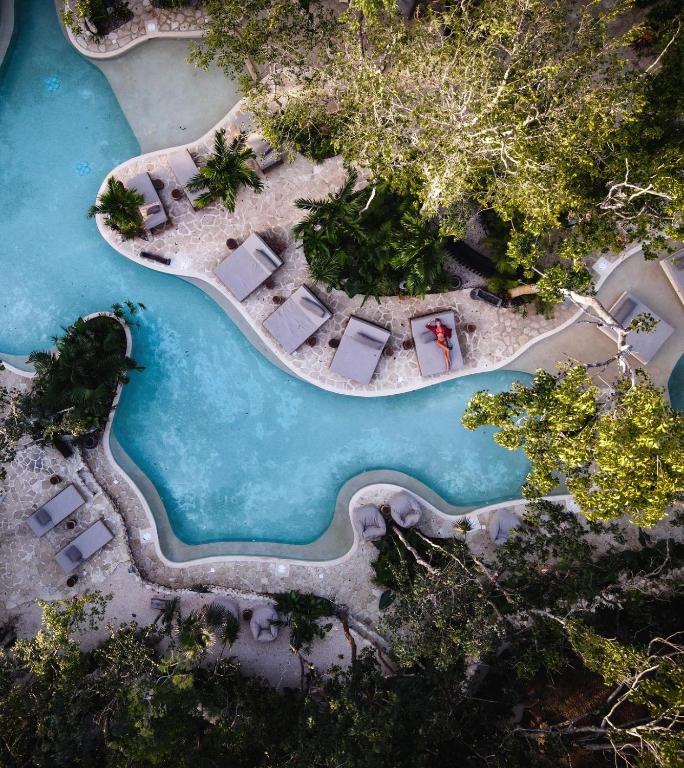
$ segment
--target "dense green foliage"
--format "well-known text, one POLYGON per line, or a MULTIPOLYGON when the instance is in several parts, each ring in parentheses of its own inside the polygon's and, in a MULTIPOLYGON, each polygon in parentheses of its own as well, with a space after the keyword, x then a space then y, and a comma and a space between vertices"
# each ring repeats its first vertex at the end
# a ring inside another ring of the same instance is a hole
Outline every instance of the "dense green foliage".
MULTIPOLYGON (((682 629, 683 587, 677 571, 684 562, 683 547, 671 541, 654 545, 645 537, 640 548, 623 552, 611 549, 611 531, 602 532, 609 551, 599 556, 592 533, 558 505, 531 504, 526 526, 518 529, 488 567, 473 558, 459 540, 428 542, 436 557, 425 568, 408 551, 397 572, 398 596, 387 622, 395 671, 387 676, 371 652, 363 652, 347 671, 332 669, 322 676, 310 675, 301 690, 275 691, 258 679, 245 678, 232 660, 204 663, 208 650, 221 639, 211 627, 218 617, 215 604, 183 617, 174 606, 159 623, 143 628, 131 622, 107 629, 103 641, 91 651, 80 650, 81 636, 103 618, 105 600, 96 594, 43 605, 43 626, 36 636, 0 650, 0 765, 98 768, 234 766, 238 768, 425 768, 468 765, 472 768, 548 768, 575 765, 577 756, 604 753, 613 765, 612 744, 640 765, 677 768, 681 746, 683 651, 676 638, 656 640, 653 621, 668 635, 682 629), (578 724, 568 723, 563 705, 552 699, 538 702, 540 682, 579 675, 578 684, 599 686, 599 699, 578 699, 588 710, 575 712, 578 724), (519 704, 545 718, 513 722, 510 711, 519 704), (489 674, 471 676, 476 659, 487 661, 489 674), (408 582, 400 572, 414 567, 418 570, 408 582), (628 726, 637 706, 639 722, 628 726), (547 598, 542 587, 554 583, 547 598)), ((322 617, 333 606, 318 597, 288 593, 278 598, 283 613, 322 617)))
POLYGON ((234 212, 236 203, 237 194, 241 186, 246 186, 258 193, 263 189, 263 184, 257 172, 249 165, 249 161, 255 159, 255 152, 245 145, 246 139, 245 133, 239 133, 228 145, 225 128, 215 132, 213 152, 200 167, 197 175, 190 179, 186 185, 188 190, 201 193, 194 203, 197 208, 205 207, 218 198, 229 212, 234 212))
MULTIPOLYGON (((17 390, 0 385, 0 481, 4 480, 6 476, 5 464, 9 464, 15 459, 17 443, 27 430, 25 414, 25 396, 17 390)), ((0 363, 0 371, 5 369, 0 363)))
POLYGON ((444 268, 444 252, 436 226, 423 217, 414 198, 400 196, 383 184, 355 191, 358 178, 355 171, 350 170, 343 186, 322 200, 297 199, 295 205, 308 213, 293 229, 293 234, 302 244, 312 278, 328 287, 345 290, 352 297, 358 293, 377 297, 399 293, 401 283, 408 294, 421 296, 429 291, 436 292, 449 287, 449 277, 444 268))
MULTIPOLYGON (((34 351, 29 357, 36 371, 30 396, 26 402, 27 414, 31 421, 33 431, 42 437, 51 438, 66 434, 77 436, 102 426, 108 417, 117 385, 128 383, 128 375, 131 370, 141 370, 133 360, 126 356, 126 340, 123 327, 117 319, 101 315, 86 321, 81 318, 66 329, 63 336, 55 339, 56 351, 34 351)), ((135 305, 129 303, 128 310, 136 310, 135 305)))
POLYGON ((514 383, 509 391, 493 394, 482 390, 472 397, 461 420, 468 430, 491 424, 499 429, 494 438, 504 448, 524 451, 533 464, 523 489, 527 497, 546 495, 557 486, 560 475, 587 517, 592 520, 610 520, 626 514, 637 525, 652 526, 665 515, 669 505, 680 496, 684 488, 684 416, 671 408, 660 391, 643 375, 635 384, 623 378, 609 392, 601 391, 583 366, 575 364, 564 367, 557 375, 538 369, 531 384, 514 383))
POLYGON ((105 216, 105 224, 121 234, 124 239, 131 239, 141 234, 143 222, 140 206, 144 203, 144 197, 134 190, 127 189, 122 182, 111 176, 107 179, 107 188, 98 198, 97 204, 91 206, 88 211, 88 216, 92 218, 98 214, 105 216))
MULTIPOLYGON (((644 25, 630 0, 578 3, 563 0, 466 0, 456 3, 424 2, 410 23, 399 16, 394 3, 370 0, 352 2, 348 10, 331 17, 322 3, 281 0, 253 0, 251 7, 225 0, 208 3, 209 30, 195 57, 204 64, 213 59, 234 72, 241 69, 245 56, 268 66, 268 79, 250 86, 250 104, 270 142, 319 158, 337 151, 348 161, 370 169, 374 178, 418 199, 424 216, 439 216, 443 232, 461 236, 467 219, 479 211, 492 211, 508 226, 502 274, 521 273, 527 280, 555 265, 551 283, 586 284, 583 257, 598 249, 620 249, 631 240, 642 240, 647 256, 684 230, 684 132, 680 118, 683 93, 684 35, 680 32, 681 6, 668 0, 655 2, 644 25)), ((559 291, 548 290, 541 301, 558 301, 559 291)))

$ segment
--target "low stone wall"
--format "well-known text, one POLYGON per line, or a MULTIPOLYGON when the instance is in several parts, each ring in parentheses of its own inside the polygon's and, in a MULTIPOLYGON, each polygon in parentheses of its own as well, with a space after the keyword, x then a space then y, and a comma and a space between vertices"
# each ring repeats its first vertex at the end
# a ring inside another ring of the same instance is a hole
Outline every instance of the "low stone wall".
MULTIPOLYGON (((68 29, 69 39, 76 48, 88 57, 101 59, 114 57, 147 40, 158 38, 200 38, 208 19, 201 8, 158 9, 152 6, 150 0, 131 0, 128 5, 133 13, 132 19, 101 39, 97 39, 87 34, 75 35, 68 29)), ((75 0, 64 0, 64 6, 66 10, 75 8, 75 0)))

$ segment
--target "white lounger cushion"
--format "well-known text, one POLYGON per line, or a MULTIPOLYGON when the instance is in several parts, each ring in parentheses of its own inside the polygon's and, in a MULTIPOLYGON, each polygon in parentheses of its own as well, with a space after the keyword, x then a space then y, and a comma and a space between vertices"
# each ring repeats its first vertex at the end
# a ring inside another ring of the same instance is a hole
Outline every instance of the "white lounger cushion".
POLYGON ((422 375, 427 376, 445 373, 445 362, 443 352, 436 342, 433 333, 426 328, 427 323, 432 324, 438 319, 453 332, 450 341, 452 345, 450 371, 457 370, 463 367, 463 360, 456 332, 456 324, 454 312, 448 311, 411 319, 411 325, 417 358, 422 375))
POLYGON ((383 516, 378 507, 373 504, 368 504, 357 508, 354 512, 354 520, 359 531, 364 539, 369 541, 381 538, 386 534, 386 524, 383 516))
POLYGON ((288 353, 293 353, 331 317, 331 313, 306 286, 301 286, 274 312, 264 321, 263 325, 288 353))
POLYGON ((489 523, 489 534, 492 541, 497 547, 505 543, 509 537, 510 531, 520 526, 522 522, 520 517, 511 510, 507 508, 503 508, 497 510, 492 513, 489 523))
POLYGON ((70 573, 80 564, 86 561, 111 540, 114 536, 100 518, 55 555, 55 559, 65 573, 70 573))
POLYGON ((189 191, 186 187, 186 183, 200 172, 192 157, 187 149, 182 149, 169 154, 167 158, 170 166, 178 182, 184 189, 185 193, 193 205, 197 199, 201 196, 202 191, 189 191))
POLYGON ((363 319, 351 316, 330 367, 331 370, 352 380, 364 384, 369 383, 375 371, 384 348, 390 336, 390 332, 363 319))
POLYGON ((276 639, 279 627, 278 626, 279 616, 276 610, 273 606, 262 606, 254 609, 250 623, 250 628, 253 638, 259 642, 270 642, 276 639))
POLYGON ((214 271, 215 276, 228 288, 238 301, 242 301, 248 296, 266 280, 282 265, 282 261, 266 244, 258 235, 252 233, 239 247, 218 265, 214 271))
MULTIPOLYGON (((631 354, 644 364, 648 364, 672 334, 674 330, 672 326, 662 319, 652 310, 635 296, 625 291, 611 308, 610 312, 620 324, 626 327, 639 314, 648 313, 659 321, 652 332, 648 333, 644 332, 638 333, 632 331, 626 335, 626 342, 632 346, 631 354)), ((611 337, 617 340, 617 333, 613 328, 602 326, 598 328, 611 337)))
POLYGON ((144 200, 143 206, 141 206, 141 214, 144 207, 148 211, 150 206, 159 205, 159 211, 143 217, 143 226, 145 230, 149 230, 166 222, 168 218, 160 198, 148 173, 144 172, 128 180, 124 185, 129 189, 133 189, 143 196, 144 200))
POLYGON ((36 536, 41 537, 76 511, 85 504, 85 499, 74 485, 70 484, 50 499, 27 519, 27 523, 36 536))
POLYGON ((391 498, 389 502, 392 519, 400 526, 404 528, 412 527, 418 524, 422 516, 422 507, 416 498, 407 491, 400 491, 391 498))

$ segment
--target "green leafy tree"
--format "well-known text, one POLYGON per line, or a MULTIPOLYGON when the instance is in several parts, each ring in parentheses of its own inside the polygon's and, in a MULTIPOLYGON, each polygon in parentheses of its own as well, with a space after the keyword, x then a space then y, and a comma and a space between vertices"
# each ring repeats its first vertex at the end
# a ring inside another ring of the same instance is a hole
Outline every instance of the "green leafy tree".
POLYGON ((29 357, 36 371, 28 407, 29 413, 35 424, 35 431, 48 438, 61 434, 79 435, 89 430, 101 427, 109 414, 116 387, 127 382, 130 370, 143 370, 125 354, 126 344, 124 331, 119 321, 106 316, 98 316, 87 321, 80 318, 65 330, 64 336, 55 339, 56 351, 33 352, 29 357))
POLYGON ((105 224, 121 234, 124 239, 131 239, 141 234, 143 221, 140 207, 144 202, 144 197, 134 190, 127 189, 122 182, 111 176, 107 180, 107 186, 105 190, 98 198, 97 204, 91 206, 88 211, 88 215, 91 219, 97 214, 105 216, 105 224))
POLYGON ((561 477, 589 520, 611 520, 625 514, 636 525, 652 526, 665 515, 670 504, 678 498, 684 486, 684 416, 671 408, 662 395, 643 374, 636 382, 621 377, 609 392, 602 392, 590 377, 587 368, 576 363, 562 368, 556 375, 538 369, 530 386, 516 381, 508 391, 495 394, 480 390, 471 399, 461 420, 468 430, 488 425, 499 428, 493 439, 508 450, 523 450, 532 464, 523 489, 526 496, 537 497, 548 493, 556 487, 561 477))
POLYGON ((684 716, 684 648, 679 641, 681 633, 668 638, 654 637, 644 649, 626 645, 614 639, 605 638, 581 621, 561 621, 574 650, 588 668, 600 676, 611 691, 600 711, 588 712, 569 723, 526 733, 542 738, 559 737, 569 744, 578 743, 596 752, 602 752, 631 765, 659 768, 679 768, 684 750, 684 734, 681 727, 684 716), (634 718, 629 708, 637 706, 644 715, 634 718), (586 722, 595 717, 596 723, 586 722))
POLYGON ((237 194, 241 186, 247 186, 258 194, 263 188, 263 183, 254 169, 248 163, 256 157, 252 149, 246 146, 246 134, 240 133, 228 144, 225 129, 221 129, 215 132, 213 152, 199 169, 198 174, 189 180, 186 185, 188 190, 201 193, 194 204, 199 208, 205 207, 218 198, 229 212, 234 212, 236 203, 237 194))

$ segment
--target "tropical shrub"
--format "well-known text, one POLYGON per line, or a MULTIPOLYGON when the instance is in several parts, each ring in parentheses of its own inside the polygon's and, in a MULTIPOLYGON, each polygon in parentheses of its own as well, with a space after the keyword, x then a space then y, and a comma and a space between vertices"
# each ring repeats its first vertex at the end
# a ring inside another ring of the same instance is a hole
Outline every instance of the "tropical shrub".
POLYGON ((141 235, 143 222, 140 206, 144 203, 144 197, 134 190, 127 189, 122 182, 111 175, 107 181, 107 188, 99 197, 97 203, 89 208, 88 215, 91 219, 97 214, 105 216, 105 224, 121 234, 125 240, 141 235))
POLYGON ((73 7, 68 7, 63 14, 64 23, 75 35, 84 34, 91 35, 94 39, 99 39, 134 17, 127 0, 112 0, 108 2, 104 0, 77 0, 73 7))
POLYGON ((235 211, 237 193, 242 185, 247 186, 258 194, 263 188, 263 183, 258 174, 248 163, 256 157, 252 149, 246 146, 246 135, 240 132, 228 145, 225 128, 215 132, 213 152, 199 169, 198 174, 189 180, 186 186, 189 191, 201 193, 195 203, 196 207, 201 208, 205 207, 218 198, 229 212, 235 211))
POLYGON ((342 187, 322 200, 298 199, 294 204, 308 214, 293 227, 293 234, 302 244, 312 278, 329 288, 343 290, 350 296, 360 294, 378 297, 398 294, 402 283, 405 291, 413 295, 423 295, 430 290, 436 292, 448 288, 451 280, 445 270, 442 243, 435 224, 421 216, 415 198, 398 195, 384 184, 355 191, 359 175, 351 168, 342 187))
POLYGON ((123 328, 118 321, 107 316, 100 316, 87 320, 81 318, 66 329, 62 337, 55 337, 56 351, 34 351, 29 357, 36 371, 28 407, 34 431, 47 439, 66 434, 77 436, 102 426, 108 417, 117 385, 128 383, 130 370, 142 370, 133 359, 126 356, 126 341, 123 328))

